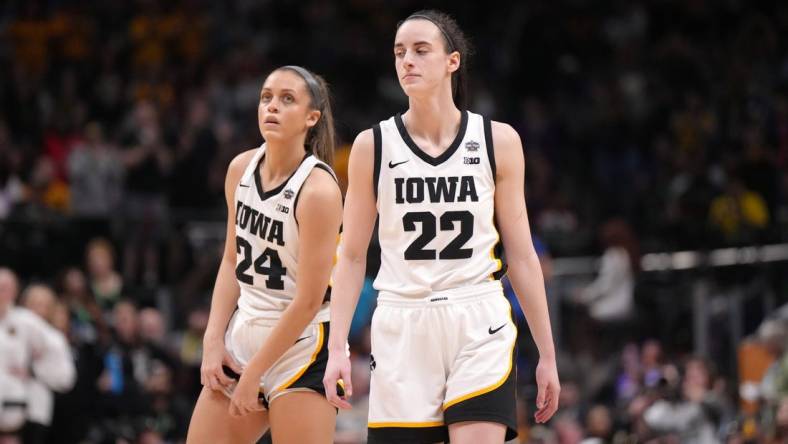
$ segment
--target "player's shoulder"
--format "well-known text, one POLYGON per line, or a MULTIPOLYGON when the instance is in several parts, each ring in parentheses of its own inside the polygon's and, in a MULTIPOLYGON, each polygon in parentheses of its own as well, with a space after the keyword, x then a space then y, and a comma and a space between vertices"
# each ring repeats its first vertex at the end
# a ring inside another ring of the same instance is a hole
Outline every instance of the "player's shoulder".
POLYGON ((358 151, 366 152, 374 149, 374 132, 372 128, 368 128, 360 132, 356 137, 352 145, 351 152, 360 152, 358 151))
POLYGON ((496 121, 491 121, 491 127, 493 150, 493 167, 497 175, 505 174, 513 168, 519 169, 524 157, 521 138, 516 130, 510 124, 496 121))
POLYGON ((342 194, 338 182, 334 175, 326 165, 319 163, 310 171, 305 181, 300 190, 297 198, 296 217, 318 215, 324 215, 333 210, 341 211, 342 194))
POLYGON ((322 162, 318 162, 312 167, 305 180, 301 190, 299 199, 306 197, 309 199, 332 199, 336 198, 341 200, 341 191, 335 174, 329 165, 322 162))
POLYGON ((375 137, 372 127, 360 132, 356 137, 352 145, 349 157, 349 163, 348 170, 349 174, 353 175, 355 171, 364 171, 372 168, 375 157, 375 137))
POLYGON ((231 161, 228 168, 228 174, 236 174, 241 175, 244 171, 252 159, 259 148, 251 148, 240 153, 235 156, 231 161))
POLYGON ((229 164, 226 176, 226 190, 233 189, 240 181, 247 167, 252 160, 258 148, 253 148, 240 153, 233 158, 229 164))
POLYGON ((333 192, 339 190, 336 177, 331 167, 323 163, 318 163, 310 171, 304 183, 304 187, 309 189, 314 192, 327 192, 327 194, 334 194, 333 192))
POLYGON ((491 129, 493 141, 496 151, 500 148, 504 149, 521 148, 522 144, 521 139, 518 133, 510 124, 493 120, 491 123, 491 129))

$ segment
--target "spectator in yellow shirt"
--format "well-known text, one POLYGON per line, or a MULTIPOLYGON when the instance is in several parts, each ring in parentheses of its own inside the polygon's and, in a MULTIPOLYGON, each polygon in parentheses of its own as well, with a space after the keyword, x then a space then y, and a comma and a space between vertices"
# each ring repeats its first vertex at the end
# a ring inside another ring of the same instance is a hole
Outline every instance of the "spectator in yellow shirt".
POLYGON ((739 178, 733 177, 729 182, 724 193, 713 199, 710 208, 710 221, 713 227, 721 233, 726 240, 732 242, 752 240, 759 232, 767 227, 769 220, 769 213, 764 199, 757 193, 746 188, 739 178))

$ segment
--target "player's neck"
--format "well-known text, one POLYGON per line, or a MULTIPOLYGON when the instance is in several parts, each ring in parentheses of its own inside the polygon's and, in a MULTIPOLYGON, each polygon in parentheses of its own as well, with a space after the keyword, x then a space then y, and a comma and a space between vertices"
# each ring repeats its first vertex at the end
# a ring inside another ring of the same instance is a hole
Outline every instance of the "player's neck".
POLYGON ((273 141, 266 143, 266 148, 265 159, 262 164, 261 169, 261 175, 264 182, 268 184, 275 183, 279 183, 287 178, 296 170, 303 160, 305 153, 303 143, 293 143, 273 141))
POLYGON ((411 136, 419 136, 438 144, 447 138, 454 139, 461 120, 461 113, 455 105, 449 89, 448 94, 440 94, 423 98, 409 98, 409 110, 402 117, 411 136))
POLYGON ((7 315, 10 310, 10 306, 8 306, 4 307, 0 306, 0 320, 3 320, 7 315))

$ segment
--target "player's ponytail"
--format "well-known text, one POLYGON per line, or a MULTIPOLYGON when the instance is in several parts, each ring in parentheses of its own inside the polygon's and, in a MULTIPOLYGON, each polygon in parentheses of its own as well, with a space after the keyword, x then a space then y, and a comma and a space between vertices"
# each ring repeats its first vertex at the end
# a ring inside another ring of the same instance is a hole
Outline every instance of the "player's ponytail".
POLYGON ((321 115, 316 124, 308 130, 305 142, 306 148, 319 159, 332 166, 335 146, 335 133, 332 109, 331 109, 329 89, 327 83, 323 78, 300 66, 289 65, 281 68, 293 71, 300 75, 305 81, 311 100, 311 105, 312 109, 319 110, 321 115))
POLYGON ((460 56, 460 68, 452 74, 452 92, 455 105, 461 110, 467 109, 467 86, 468 68, 471 56, 473 52, 470 42, 455 20, 449 15, 443 12, 435 10, 422 10, 412 14, 404 20, 398 24, 397 29, 406 21, 414 19, 420 19, 432 22, 441 31, 447 55, 457 50, 460 56))
POLYGON ((311 128, 307 135, 307 143, 311 148, 314 155, 319 159, 329 165, 333 165, 334 152, 335 148, 335 132, 333 116, 330 100, 330 94, 328 86, 325 80, 319 76, 315 76, 320 87, 320 92, 321 98, 317 101, 321 106, 315 108, 321 111, 321 117, 313 128, 311 128))

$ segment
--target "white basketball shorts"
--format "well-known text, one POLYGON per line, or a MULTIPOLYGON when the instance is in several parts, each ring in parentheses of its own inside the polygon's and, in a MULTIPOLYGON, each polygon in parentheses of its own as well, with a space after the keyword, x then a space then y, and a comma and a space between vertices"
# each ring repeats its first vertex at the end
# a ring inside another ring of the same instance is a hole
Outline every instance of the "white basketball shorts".
POLYGON ((372 322, 371 340, 372 354, 368 428, 369 443, 431 443, 448 440, 448 424, 465 421, 484 421, 501 423, 507 427, 507 441, 517 436, 515 401, 516 394, 515 347, 517 332, 510 305, 503 293, 500 281, 492 282, 434 293, 425 298, 416 300, 381 292, 372 322))
MULTIPOLYGON (((329 322, 309 324, 293 345, 271 367, 260 379, 260 401, 267 408, 274 399, 285 393, 293 391, 314 391, 324 395, 325 391, 322 383, 328 356, 327 345, 329 330, 329 322)), ((225 336, 225 345, 228 352, 244 369, 269 335, 275 324, 250 317, 237 310, 231 318, 225 336)), ((225 373, 237 380, 240 376, 225 366, 225 373)))

